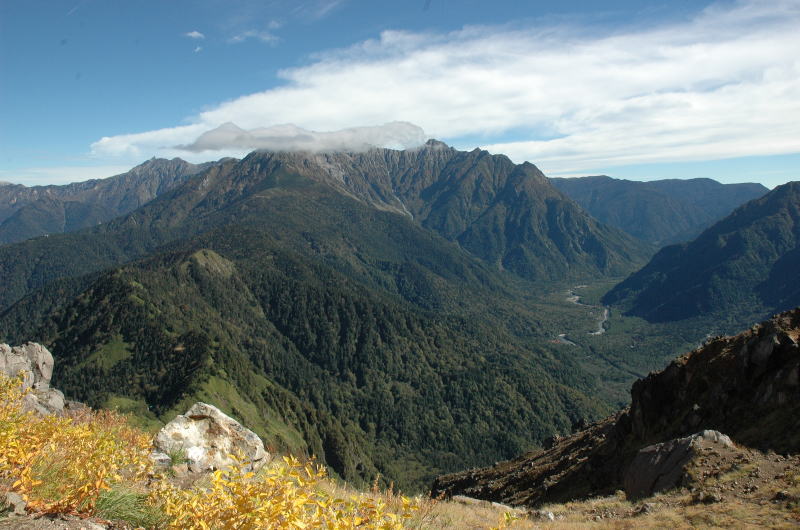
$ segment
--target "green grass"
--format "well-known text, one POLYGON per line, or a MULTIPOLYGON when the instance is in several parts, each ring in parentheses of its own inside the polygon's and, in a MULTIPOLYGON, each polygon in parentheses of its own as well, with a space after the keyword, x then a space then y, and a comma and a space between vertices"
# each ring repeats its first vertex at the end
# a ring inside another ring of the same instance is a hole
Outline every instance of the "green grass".
POLYGON ((134 491, 122 485, 118 485, 111 489, 101 492, 96 504, 97 515, 105 519, 115 521, 124 521, 138 528, 155 528, 163 526, 167 521, 167 516, 158 507, 148 504, 146 495, 134 491))
POLYGON ((83 361, 80 365, 85 366, 93 365, 104 370, 109 370, 119 363, 129 358, 133 355, 130 344, 125 342, 119 335, 115 335, 112 340, 102 346, 83 361))
MULTIPOLYGON (((305 452, 307 446, 300 433, 295 429, 288 425, 279 417, 269 411, 260 410, 255 404, 241 395, 229 381, 219 376, 212 376, 202 386, 199 392, 185 398, 161 417, 165 422, 173 419, 176 415, 185 413, 194 402, 201 401, 212 404, 255 432, 265 440, 268 445, 274 445, 282 447, 294 454, 301 454, 305 452)), ((257 376, 255 380, 259 391, 272 384, 262 376, 257 376)))
POLYGON ((142 400, 137 400, 122 396, 111 394, 106 400, 102 408, 116 411, 128 415, 130 423, 148 432, 156 433, 164 424, 148 407, 146 403, 142 400))

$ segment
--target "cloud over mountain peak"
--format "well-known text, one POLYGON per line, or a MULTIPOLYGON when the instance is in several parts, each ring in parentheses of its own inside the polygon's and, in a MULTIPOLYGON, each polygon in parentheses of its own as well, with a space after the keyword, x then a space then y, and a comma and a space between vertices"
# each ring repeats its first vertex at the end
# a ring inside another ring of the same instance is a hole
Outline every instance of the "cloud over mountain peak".
POLYGON ((321 132, 304 129, 293 124, 276 125, 245 130, 230 121, 200 134, 195 141, 189 144, 175 146, 175 149, 197 153, 207 151, 236 151, 262 149, 277 151, 299 151, 320 152, 343 151, 363 151, 376 147, 384 147, 404 149, 418 146, 425 142, 426 138, 423 128, 407 122, 392 122, 377 126, 354 127, 328 132, 321 132))

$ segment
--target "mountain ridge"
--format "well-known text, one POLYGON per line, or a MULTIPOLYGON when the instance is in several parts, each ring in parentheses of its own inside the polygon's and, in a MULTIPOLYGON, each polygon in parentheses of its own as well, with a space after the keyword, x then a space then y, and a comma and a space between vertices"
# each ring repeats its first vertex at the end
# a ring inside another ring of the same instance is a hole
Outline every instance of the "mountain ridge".
MULTIPOLYGON (((622 232, 597 223, 576 204, 553 188, 532 164, 516 166, 506 158, 477 150, 466 154, 432 142, 422 149, 407 151, 378 149, 362 154, 308 156, 301 153, 253 152, 241 161, 222 160, 132 212, 98 226, 64 236, 0 247, 0 268, 5 272, 4 293, 0 294, 0 307, 6 307, 21 295, 63 275, 81 275, 98 269, 91 264, 111 265, 139 257, 172 240, 181 239, 224 224, 270 224, 274 230, 296 229, 298 244, 314 234, 317 241, 332 234, 336 230, 310 221, 324 212, 341 217, 333 205, 346 196, 376 210, 399 215, 423 229, 439 234, 499 271, 508 270, 529 280, 547 280, 585 277, 589 275, 619 275, 631 271, 649 255, 651 249, 622 232), (61 263, 41 269, 34 264, 57 247, 61 263), (353 157, 362 164, 348 173, 337 170, 335 164, 353 157), (426 213, 422 205, 435 193, 436 208, 426 213), (444 193, 433 183, 424 187, 419 184, 437 181, 451 185, 444 193), (395 202, 395 188, 405 200, 400 199, 412 217, 395 202), (319 213, 309 208, 310 201, 317 201, 322 209, 319 213), (284 216, 276 216, 274 208, 283 208, 284 216), (406 187, 391 182, 391 174, 406 187), (479 185, 485 187, 486 194, 477 193, 479 185)), ((338 236, 337 252, 344 252, 342 236, 338 236)), ((375 216, 363 214, 365 224, 375 216)))
POLYGON ((664 248, 655 255, 647 265, 616 286, 604 296, 604 302, 625 308, 628 313, 654 321, 671 321, 706 315, 728 315, 728 319, 741 321, 772 311, 779 311, 800 303, 800 291, 796 286, 797 272, 800 268, 800 182, 791 182, 777 187, 765 196, 747 203, 705 231, 693 241, 664 248))
POLYGON ((136 209, 161 194, 184 182, 187 178, 221 162, 208 162, 200 164, 191 164, 179 158, 169 160, 152 158, 124 173, 102 179, 95 179, 63 185, 26 186, 18 184, 10 184, 0 188, 0 244, 8 244, 43 235, 74 231, 107 221, 136 209))
POLYGON ((555 186, 577 202, 598 220, 623 230, 633 236, 660 246, 691 240, 703 230, 730 213, 734 209, 746 202, 766 194, 770 190, 759 184, 746 183, 738 184, 722 184, 714 180, 701 178, 689 179, 671 179, 647 181, 632 181, 603 175, 575 178, 554 178, 550 179, 555 186))

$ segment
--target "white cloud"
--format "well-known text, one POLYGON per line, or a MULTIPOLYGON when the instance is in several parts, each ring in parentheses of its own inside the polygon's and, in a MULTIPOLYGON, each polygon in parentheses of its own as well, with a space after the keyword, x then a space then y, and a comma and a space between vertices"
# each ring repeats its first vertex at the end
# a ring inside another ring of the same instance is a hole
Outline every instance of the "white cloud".
POLYGON ((433 136, 467 148, 479 142, 494 152, 505 152, 517 161, 531 160, 551 174, 574 172, 599 166, 800 152, 800 38, 800 3, 795 0, 747 1, 714 5, 689 20, 654 27, 618 29, 601 34, 597 28, 557 26, 522 29, 472 27, 448 34, 426 34, 396 31, 383 32, 380 38, 316 56, 312 64, 279 72, 284 83, 276 88, 227 101, 191 118, 190 125, 100 139, 92 147, 96 154, 172 155, 175 145, 191 145, 202 134, 230 121, 247 130, 278 123, 293 123, 310 130, 337 130, 369 123, 406 121, 418 124, 433 136))
POLYGON ((194 30, 184 34, 184 36, 194 39, 196 39, 201 40, 205 38, 204 34, 196 30, 194 30))
POLYGON ((246 131, 231 123, 226 123, 199 136, 191 145, 175 146, 175 149, 198 153, 203 152, 238 151, 245 152, 257 149, 265 149, 275 151, 303 151, 320 152, 343 151, 363 151, 373 147, 388 147, 402 149, 417 147, 426 141, 425 132, 417 126, 406 122, 393 122, 379 126, 357 127, 330 132, 319 132, 306 130, 290 124, 272 126, 267 128, 257 128, 246 131))
POLYGON ((268 44, 275 44, 281 39, 269 31, 264 31, 248 30, 237 34, 228 40, 232 43, 239 43, 249 39, 255 39, 268 44))
POLYGON ((198 53, 203 50, 202 46, 196 46, 194 50, 193 49, 194 53, 198 53))

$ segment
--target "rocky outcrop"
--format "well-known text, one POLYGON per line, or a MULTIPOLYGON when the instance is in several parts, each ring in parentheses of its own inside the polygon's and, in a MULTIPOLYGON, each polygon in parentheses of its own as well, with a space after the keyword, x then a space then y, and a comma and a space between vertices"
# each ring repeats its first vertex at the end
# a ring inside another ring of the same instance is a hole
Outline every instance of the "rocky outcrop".
POLYGON ((43 346, 36 343, 29 342, 21 346, 11 347, 6 344, 0 344, 0 372, 10 377, 22 376, 23 382, 23 389, 28 391, 24 398, 23 407, 26 412, 32 410, 43 414, 59 414, 64 410, 65 404, 64 395, 59 391, 49 386, 53 371, 54 361, 52 354, 43 346))
POLYGON ((570 436, 554 441, 553 447, 488 467, 437 477, 432 486, 432 496, 464 495, 508 504, 533 506, 547 502, 563 502, 587 496, 610 494, 623 487, 626 473, 643 448, 711 429, 726 433, 736 443, 747 447, 784 453, 800 453, 800 319, 800 308, 781 314, 734 337, 719 337, 690 353, 675 360, 663 371, 651 374, 633 385, 631 407, 570 436))
POLYGON ((168 466, 174 464, 174 455, 179 453, 186 460, 190 470, 197 473, 226 468, 236 463, 233 456, 253 470, 260 468, 268 461, 270 456, 265 450, 262 440, 255 434, 213 406, 202 402, 197 402, 183 415, 179 415, 160 430, 154 440, 155 451, 150 458, 158 465, 168 466))
POLYGON ((705 450, 724 449, 733 449, 734 445, 729 437, 716 431, 707 430, 690 436, 648 446, 639 451, 626 471, 624 479, 624 490, 629 499, 635 500, 650 496, 655 493, 669 490, 689 483, 691 479, 688 473, 688 465, 705 450))

